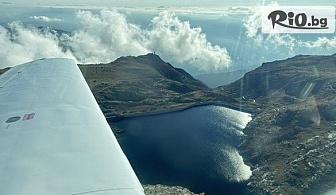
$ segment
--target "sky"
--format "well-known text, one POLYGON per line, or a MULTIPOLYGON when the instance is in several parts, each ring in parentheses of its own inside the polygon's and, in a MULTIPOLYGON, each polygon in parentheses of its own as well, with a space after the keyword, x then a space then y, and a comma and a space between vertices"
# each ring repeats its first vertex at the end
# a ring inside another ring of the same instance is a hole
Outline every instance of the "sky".
MULTIPOLYGON (((259 7, 253 7, 234 9, 229 9, 230 5, 245 3, 241 5, 270 5, 269 1, 224 1, 213 0, 203 1, 191 1, 187 6, 200 6, 196 8, 187 8, 175 7, 174 9, 157 7, 167 2, 162 0, 132 1, 117 1, 127 5, 133 5, 138 7, 117 8, 109 6, 105 8, 91 8, 108 2, 104 0, 85 1, 88 7, 76 6, 53 6, 57 4, 66 4, 70 5, 69 1, 27 1, 13 0, 13 5, 9 2, 0 4, 0 68, 19 64, 42 58, 55 57, 66 57, 75 59, 79 63, 108 63, 122 56, 141 55, 151 52, 156 52, 161 58, 177 67, 183 68, 193 75, 205 73, 212 73, 225 72, 240 69, 246 69, 250 70, 259 66, 264 62, 285 59, 300 54, 306 55, 310 54, 329 55, 336 52, 336 33, 330 34, 297 35, 291 34, 262 34, 261 29, 261 16, 259 7), (37 6, 37 2, 54 4, 50 6, 37 6), (214 4, 218 7, 205 7, 201 4, 214 4), (148 4, 155 7, 150 9, 141 7, 148 4), (68 33, 57 34, 55 30, 68 33), (21 5, 29 3, 34 6, 21 5), (222 5, 227 8, 220 7, 222 5)), ((336 0, 321 0, 318 5, 329 5, 336 0)), ((172 5, 185 5, 176 1, 169 1, 172 5)), ((70 4, 81 4, 83 1, 74 0, 70 4)), ((306 1, 305 5, 312 4, 318 1, 306 1)), ((278 4, 283 5, 288 1, 278 1, 278 4)), ((293 4, 299 1, 289 1, 293 4)))
MULTIPOLYGON (((184 1, 178 0, 127 0, 120 1, 112 0, 70 0, 72 1, 66 0, 50 0, 46 1, 40 0, 32 0, 28 1, 24 0, 11 0, 2 2, 12 2, 16 4, 27 5, 34 5, 38 4, 53 5, 59 4, 64 5, 78 5, 101 6, 155 6, 153 7, 160 6, 198 6, 205 7, 203 6, 216 7, 239 6, 247 6, 262 5, 271 3, 273 1, 267 0, 207 0, 188 0, 184 1)), ((278 0, 277 2, 282 5, 295 5, 302 6, 304 1, 304 5, 320 5, 320 6, 324 5, 335 6, 335 0, 304 0, 306 1, 298 0, 278 0)))

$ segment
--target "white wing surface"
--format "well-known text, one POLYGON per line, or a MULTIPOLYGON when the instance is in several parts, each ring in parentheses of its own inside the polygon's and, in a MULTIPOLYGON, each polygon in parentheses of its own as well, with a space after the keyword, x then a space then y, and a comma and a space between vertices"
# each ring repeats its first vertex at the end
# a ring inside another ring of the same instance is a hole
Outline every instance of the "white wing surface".
POLYGON ((0 79, 0 194, 18 195, 23 194, 31 195, 60 194, 143 194, 143 190, 135 174, 112 132, 79 69, 74 61, 69 59, 44 59, 17 66, 3 74, 0 79))

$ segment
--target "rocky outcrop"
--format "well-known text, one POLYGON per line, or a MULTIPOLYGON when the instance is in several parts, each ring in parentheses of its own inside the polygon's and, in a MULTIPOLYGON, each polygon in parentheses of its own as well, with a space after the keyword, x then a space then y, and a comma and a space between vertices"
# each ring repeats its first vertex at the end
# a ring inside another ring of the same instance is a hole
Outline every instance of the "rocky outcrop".
MULTIPOLYGON (((145 185, 143 186, 145 194, 148 195, 198 195, 198 194, 192 192, 185 188, 178 186, 168 186, 157 184, 159 185, 145 185)), ((204 193, 199 194, 199 195, 203 195, 204 193)))

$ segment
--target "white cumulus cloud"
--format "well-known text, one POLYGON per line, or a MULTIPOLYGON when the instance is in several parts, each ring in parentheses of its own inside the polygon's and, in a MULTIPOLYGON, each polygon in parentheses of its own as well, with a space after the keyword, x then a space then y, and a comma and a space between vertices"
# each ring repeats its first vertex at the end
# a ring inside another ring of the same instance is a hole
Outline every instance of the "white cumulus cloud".
POLYGON ((57 57, 65 57, 74 58, 71 53, 63 51, 61 47, 59 47, 59 43, 58 39, 55 34, 54 34, 49 31, 42 31, 37 29, 24 27, 19 23, 15 22, 10 24, 9 24, 7 28, 0 26, 0 68, 11 66, 42 58, 57 57))
POLYGON ((336 36, 332 37, 334 38, 321 37, 317 37, 319 38, 315 41, 302 42, 301 44, 302 44, 310 48, 317 48, 330 49, 328 50, 334 49, 335 51, 336 47, 336 36))
MULTIPOLYGON (((181 21, 175 14, 168 12, 162 12, 151 20, 150 28, 144 29, 139 26, 128 21, 125 15, 115 10, 102 9, 97 15, 89 11, 76 11, 75 16, 82 27, 69 34, 62 34, 62 36, 58 36, 50 30, 41 30, 16 23, 12 23, 7 27, 0 27, 0 42, 2 49, 0 52, 1 67, 8 66, 12 66, 16 64, 40 58, 51 57, 69 57, 74 58, 80 63, 104 63, 113 61, 121 56, 135 55, 141 55, 151 52, 155 52, 159 55, 166 61, 170 62, 177 66, 181 66, 199 71, 207 71, 211 72, 226 69, 231 63, 231 59, 226 49, 217 45, 214 45, 207 41, 206 36, 200 27, 196 28, 191 27, 188 21, 181 21)), ((30 18, 46 21, 59 21, 56 18, 52 19, 45 16, 33 16, 30 18)))
POLYGON ((95 15, 88 11, 80 11, 76 13, 77 19, 82 23, 83 28, 73 33, 73 35, 63 37, 63 41, 71 48, 78 60, 84 63, 105 62, 111 61, 123 55, 139 55, 154 51, 165 60, 174 63, 183 64, 187 64, 198 70, 210 71, 214 71, 223 69, 230 65, 231 59, 226 49, 212 44, 207 41, 206 37, 201 28, 192 28, 188 22, 180 21, 173 13, 163 12, 151 20, 151 29, 147 30, 142 29, 138 26, 127 21, 126 16, 114 10, 102 10, 99 15, 95 15))
POLYGON ((287 48, 291 51, 294 49, 295 45, 295 38, 294 38, 289 34, 275 34, 277 33, 269 34, 263 34, 262 31, 262 6, 261 6, 251 8, 251 13, 248 17, 244 19, 243 24, 246 29, 246 36, 254 40, 254 41, 257 45, 266 47, 267 48, 272 48, 281 46, 287 48))
MULTIPOLYGON (((251 7, 251 14, 246 17, 243 22, 243 26, 245 27, 246 31, 246 36, 252 40, 253 40, 253 43, 265 49, 269 50, 285 52, 294 54, 295 53, 304 53, 308 51, 314 52, 317 49, 322 52, 330 51, 336 48, 336 37, 317 37, 316 40, 306 40, 304 41, 300 39, 300 37, 295 34, 287 34, 289 33, 277 34, 278 33, 266 34, 262 33, 262 6, 251 7)), ((276 6, 279 4, 276 2, 272 2, 271 5, 276 6)))
POLYGON ((57 22, 64 21, 63 19, 55 18, 50 18, 46 16, 30 16, 31 19, 40 20, 46 22, 57 22))
POLYGON ((178 19, 175 15, 168 12, 163 12, 152 20, 152 29, 147 32, 146 31, 149 47, 154 50, 164 58, 167 59, 171 59, 176 62, 181 63, 187 63, 192 65, 199 70, 220 70, 225 68, 230 65, 231 59, 226 49, 216 45, 213 45, 207 41, 205 33, 204 35, 201 28, 192 28, 187 21, 183 22, 178 19))
POLYGON ((88 11, 79 11, 76 13, 76 17, 82 24, 82 28, 76 31, 71 35, 66 35, 62 37, 62 41, 70 48, 80 63, 91 63, 110 62, 123 55, 138 55, 148 53, 149 51, 146 47, 146 41, 143 33, 139 26, 130 23, 126 20, 125 16, 115 11, 107 10, 102 10, 99 15, 95 15, 88 11))

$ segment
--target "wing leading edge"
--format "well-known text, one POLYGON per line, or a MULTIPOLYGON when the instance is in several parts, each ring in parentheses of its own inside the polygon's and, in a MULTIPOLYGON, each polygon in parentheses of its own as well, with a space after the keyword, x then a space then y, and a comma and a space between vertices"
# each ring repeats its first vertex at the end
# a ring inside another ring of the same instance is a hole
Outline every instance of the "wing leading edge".
POLYGON ((3 74, 0 79, 0 194, 139 194, 143 194, 143 189, 126 157, 120 147, 80 71, 75 62, 69 59, 59 59, 55 58, 35 61, 15 67, 3 74))

